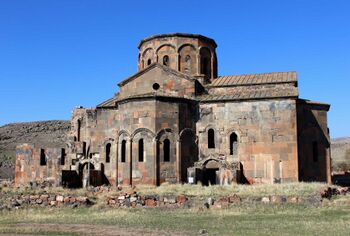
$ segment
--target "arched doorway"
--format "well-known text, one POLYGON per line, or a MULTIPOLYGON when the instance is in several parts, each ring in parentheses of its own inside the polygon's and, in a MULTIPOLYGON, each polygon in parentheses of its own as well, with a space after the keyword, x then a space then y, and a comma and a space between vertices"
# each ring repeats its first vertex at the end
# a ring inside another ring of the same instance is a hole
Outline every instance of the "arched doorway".
POLYGON ((218 161, 211 159, 212 160, 208 160, 204 165, 202 172, 202 184, 206 186, 219 184, 218 183, 218 174, 220 166, 218 161))

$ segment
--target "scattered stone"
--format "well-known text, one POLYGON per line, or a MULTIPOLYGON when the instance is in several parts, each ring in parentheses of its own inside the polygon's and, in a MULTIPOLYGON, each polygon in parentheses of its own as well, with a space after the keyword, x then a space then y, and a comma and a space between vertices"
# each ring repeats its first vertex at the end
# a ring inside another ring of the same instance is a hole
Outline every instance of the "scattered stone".
POLYGON ((137 197, 130 197, 130 202, 132 203, 137 201, 137 197))
POLYGON ((214 205, 214 198, 209 197, 207 201, 207 202, 210 206, 213 205, 214 205))
POLYGON ((145 205, 148 207, 154 207, 158 204, 157 203, 154 199, 146 199, 145 201, 145 205))
POLYGON ((175 204, 176 202, 176 197, 170 196, 165 197, 163 199, 164 203, 175 204))
POLYGON ((298 203, 298 198, 294 196, 289 196, 287 200, 288 203, 298 203))
POLYGON ((38 204, 42 204, 43 202, 43 200, 39 198, 39 199, 36 200, 37 205, 38 204))
POLYGON ((262 197, 261 202, 267 204, 265 203, 270 203, 270 201, 269 197, 262 197))
POLYGON ((228 197, 229 203, 233 203, 236 204, 241 202, 241 199, 238 195, 234 194, 228 197))
POLYGON ((278 204, 282 203, 282 197, 280 196, 271 196, 270 201, 272 202, 270 203, 278 204))
POLYGON ((182 195, 178 195, 176 198, 176 202, 180 204, 181 204, 185 203, 188 199, 185 195, 181 194, 182 195))
POLYGON ((63 202, 64 201, 64 197, 59 195, 56 196, 56 201, 59 202, 63 202))

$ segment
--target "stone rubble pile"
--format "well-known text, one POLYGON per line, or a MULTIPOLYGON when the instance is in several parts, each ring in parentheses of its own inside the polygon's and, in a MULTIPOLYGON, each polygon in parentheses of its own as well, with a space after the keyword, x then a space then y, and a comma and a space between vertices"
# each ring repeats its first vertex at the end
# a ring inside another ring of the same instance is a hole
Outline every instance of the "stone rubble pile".
MULTIPOLYGON (((346 187, 329 187, 317 193, 307 196, 291 196, 275 195, 256 197, 253 196, 241 197, 235 194, 227 196, 203 198, 204 197, 198 197, 187 196, 183 194, 173 195, 144 195, 132 190, 127 192, 116 191, 107 186, 102 186, 89 189, 96 197, 104 201, 106 206, 114 208, 153 208, 157 207, 164 208, 188 208, 211 209, 226 209, 233 205, 246 204, 305 204, 314 206, 318 206, 322 203, 323 199, 331 199, 333 196, 350 194, 350 188, 346 187)), ((69 207, 90 206, 94 204, 88 197, 59 194, 44 193, 38 194, 23 194, 6 196, 0 192, 0 210, 5 209, 18 209, 26 206, 29 207, 35 206, 44 207, 69 207)))
POLYGON ((127 193, 123 193, 113 196, 107 197, 107 205, 117 208, 120 207, 125 208, 132 207, 132 208, 149 207, 149 208, 156 207, 177 208, 185 205, 185 203, 189 200, 187 196, 181 194, 176 196, 170 196, 148 195, 142 195, 135 192, 131 192, 127 193))
POLYGON ((21 207, 28 206, 56 207, 69 206, 73 207, 84 206, 89 206, 93 204, 87 197, 77 196, 68 196, 53 194, 48 194, 44 194, 30 195, 19 195, 11 197, 7 199, 8 204, 0 204, 0 210, 8 208, 8 209, 15 208, 17 209, 21 207))

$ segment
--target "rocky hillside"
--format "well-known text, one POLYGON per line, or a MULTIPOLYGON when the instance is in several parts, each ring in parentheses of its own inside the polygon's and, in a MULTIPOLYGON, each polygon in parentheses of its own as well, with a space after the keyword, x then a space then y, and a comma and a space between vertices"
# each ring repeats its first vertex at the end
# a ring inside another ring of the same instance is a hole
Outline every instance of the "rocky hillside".
POLYGON ((331 148, 332 160, 332 164, 333 170, 345 171, 349 171, 350 169, 350 137, 346 137, 348 138, 341 138, 333 139, 332 142, 331 148))
POLYGON ((29 122, 23 123, 14 123, 6 125, 0 127, 0 179, 9 179, 14 177, 15 157, 15 151, 16 145, 23 143, 31 143, 39 146, 46 147, 59 147, 64 145, 66 138, 66 134, 70 127, 70 121, 61 121, 56 121, 29 122))

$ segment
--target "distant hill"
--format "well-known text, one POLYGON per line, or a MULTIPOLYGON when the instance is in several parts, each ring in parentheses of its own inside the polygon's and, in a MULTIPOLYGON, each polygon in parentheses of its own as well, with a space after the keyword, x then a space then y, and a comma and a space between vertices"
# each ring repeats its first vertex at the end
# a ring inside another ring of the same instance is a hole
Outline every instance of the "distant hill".
POLYGON ((343 137, 345 138, 340 138, 332 139, 331 150, 332 160, 332 164, 333 170, 345 171, 349 171, 350 169, 350 137, 343 137))
POLYGON ((2 126, 0 126, 0 179, 10 179, 14 178, 15 158, 15 149, 18 144, 25 143, 29 143, 44 147, 59 147, 64 145, 66 138, 66 134, 70 127, 70 122, 61 120, 55 120, 51 121, 30 122, 18 123, 14 123, 2 126))

